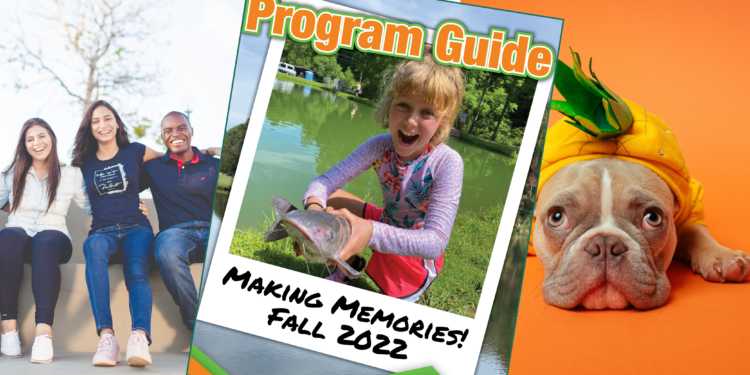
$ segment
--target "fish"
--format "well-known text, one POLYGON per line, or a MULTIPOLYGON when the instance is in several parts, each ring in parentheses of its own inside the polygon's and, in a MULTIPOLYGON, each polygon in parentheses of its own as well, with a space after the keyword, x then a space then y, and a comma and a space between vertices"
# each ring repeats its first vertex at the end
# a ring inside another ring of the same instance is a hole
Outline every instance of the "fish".
MULTIPOLYGON (((276 219, 264 235, 265 242, 277 241, 288 237, 292 238, 296 249, 299 249, 304 256, 309 271, 308 261, 325 264, 329 260, 333 260, 351 280, 360 276, 360 272, 352 268, 347 262, 340 258, 340 253, 351 237, 352 230, 351 225, 346 218, 322 211, 310 210, 299 210, 284 198, 274 195, 272 199, 272 205, 276 219)), ((329 275, 332 273, 326 264, 329 275)))

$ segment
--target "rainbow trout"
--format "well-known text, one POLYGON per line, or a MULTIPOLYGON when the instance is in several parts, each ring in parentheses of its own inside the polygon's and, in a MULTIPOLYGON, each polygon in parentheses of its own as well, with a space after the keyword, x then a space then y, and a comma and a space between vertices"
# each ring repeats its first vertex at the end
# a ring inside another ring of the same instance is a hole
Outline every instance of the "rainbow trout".
POLYGON ((307 210, 299 210, 283 198, 274 195, 272 199, 272 205, 277 219, 265 234, 264 239, 267 243, 288 237, 292 238, 295 246, 305 257, 306 265, 308 261, 325 264, 327 260, 333 260, 350 279, 358 278, 361 273, 355 270, 339 257, 340 252, 348 241, 351 235, 351 226, 347 219, 323 211, 307 210))

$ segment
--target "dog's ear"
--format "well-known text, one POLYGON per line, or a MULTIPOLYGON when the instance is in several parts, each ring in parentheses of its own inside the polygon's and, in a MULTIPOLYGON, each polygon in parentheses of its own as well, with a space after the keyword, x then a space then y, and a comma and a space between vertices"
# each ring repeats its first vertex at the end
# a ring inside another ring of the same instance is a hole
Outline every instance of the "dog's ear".
POLYGON ((680 203, 676 195, 672 192, 674 200, 673 207, 674 208, 673 215, 676 215, 677 211, 678 213, 680 209, 680 203))

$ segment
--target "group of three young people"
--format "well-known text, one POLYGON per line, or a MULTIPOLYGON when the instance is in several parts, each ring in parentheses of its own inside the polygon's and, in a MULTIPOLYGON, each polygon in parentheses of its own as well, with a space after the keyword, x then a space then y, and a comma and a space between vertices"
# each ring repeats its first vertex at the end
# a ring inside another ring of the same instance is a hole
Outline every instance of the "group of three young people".
POLYGON ((36 335, 31 354, 31 362, 44 363, 52 361, 52 326, 61 284, 60 264, 69 261, 73 250, 66 224, 66 214, 72 200, 93 217, 91 230, 82 248, 86 261, 85 275, 99 342, 93 365, 113 366, 121 360, 119 345, 115 339, 111 312, 108 267, 117 254, 121 253, 132 323, 126 358, 131 365, 142 366, 150 364, 152 294, 148 278, 149 265, 154 258, 167 288, 180 310, 184 324, 192 331, 196 314, 197 292, 189 268, 190 263, 201 262, 205 254, 219 169, 219 160, 207 154, 219 154, 221 149, 211 148, 202 152, 191 146, 193 130, 188 118, 180 112, 169 112, 162 121, 162 138, 169 151, 165 154, 157 152, 142 144, 130 142, 126 127, 114 108, 106 101, 97 101, 87 109, 76 136, 72 154, 72 167, 60 162, 57 153, 57 139, 50 125, 42 119, 32 118, 23 125, 13 162, 0 174, 0 207, 5 206, 9 213, 8 225, 0 233, 0 309, 2 334, 0 354, 5 357, 22 357, 18 329, 18 296, 23 273, 23 262, 32 265, 32 286, 36 307, 36 335), (148 212, 137 194, 150 186, 157 212, 160 230, 155 239, 148 217, 148 212))

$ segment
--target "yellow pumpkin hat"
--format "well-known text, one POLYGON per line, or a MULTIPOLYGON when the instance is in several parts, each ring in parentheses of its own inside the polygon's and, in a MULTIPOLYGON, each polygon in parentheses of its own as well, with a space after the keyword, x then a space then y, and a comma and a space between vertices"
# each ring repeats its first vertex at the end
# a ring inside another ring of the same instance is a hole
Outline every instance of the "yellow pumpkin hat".
MULTIPOLYGON (((687 225, 697 224, 706 225, 701 202, 703 191, 701 184, 691 177, 673 131, 658 117, 636 104, 621 98, 600 82, 589 66, 593 80, 587 77, 581 67, 579 55, 571 50, 574 58, 574 68, 569 67, 558 59, 555 75, 555 85, 566 101, 552 101, 551 108, 562 112, 566 117, 548 129, 544 149, 537 196, 551 176, 562 168, 575 162, 603 158, 612 158, 639 163, 654 172, 667 183, 677 199, 679 206, 673 217, 678 233, 687 225)), ((529 252, 533 254, 533 249, 530 245, 529 252)))

